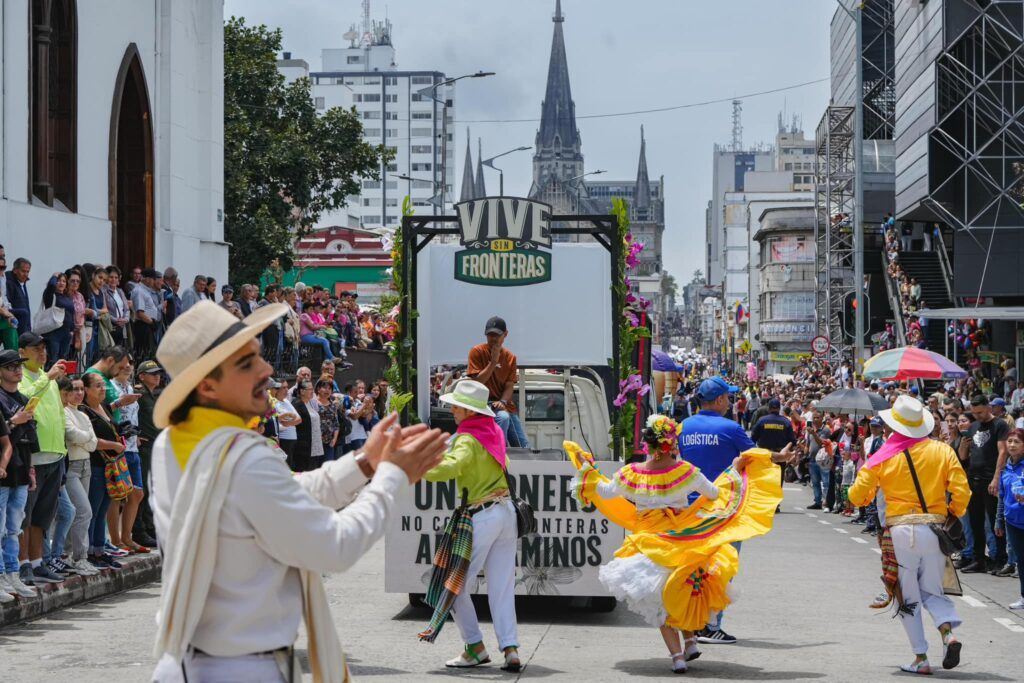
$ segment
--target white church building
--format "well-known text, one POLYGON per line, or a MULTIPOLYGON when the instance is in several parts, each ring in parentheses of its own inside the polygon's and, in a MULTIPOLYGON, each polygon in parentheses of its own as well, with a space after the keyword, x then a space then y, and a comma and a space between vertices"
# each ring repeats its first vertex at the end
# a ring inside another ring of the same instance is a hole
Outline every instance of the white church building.
POLYGON ((197 273, 227 281, 228 246, 223 239, 223 0, 0 0, 0 242, 5 248, 9 268, 17 256, 32 261, 30 292, 35 310, 49 274, 78 263, 116 264, 124 270, 137 266, 176 267, 186 288, 197 273))

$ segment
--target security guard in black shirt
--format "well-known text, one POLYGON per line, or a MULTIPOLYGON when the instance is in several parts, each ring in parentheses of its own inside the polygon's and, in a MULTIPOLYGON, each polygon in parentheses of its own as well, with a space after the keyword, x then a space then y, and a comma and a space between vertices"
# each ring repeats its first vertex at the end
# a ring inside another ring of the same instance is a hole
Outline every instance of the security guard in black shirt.
POLYGON ((758 447, 774 451, 782 451, 786 445, 795 444, 795 437, 792 425, 789 419, 780 415, 781 404, 778 399, 772 398, 768 405, 769 412, 756 423, 751 434, 752 439, 758 447))

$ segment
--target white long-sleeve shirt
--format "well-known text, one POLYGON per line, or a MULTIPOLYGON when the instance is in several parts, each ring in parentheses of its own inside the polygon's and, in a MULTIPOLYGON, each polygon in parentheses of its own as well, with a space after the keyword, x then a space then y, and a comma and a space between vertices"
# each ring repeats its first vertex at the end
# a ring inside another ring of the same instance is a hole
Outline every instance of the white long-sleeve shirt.
MULTIPOLYGON (((234 469, 220 519, 215 570, 203 612, 190 645, 214 656, 236 656, 267 651, 292 645, 296 639, 303 606, 298 568, 321 572, 341 572, 352 566, 382 535, 398 494, 410 486, 405 472, 391 463, 381 463, 369 485, 352 454, 324 465, 321 469, 293 476, 280 453, 269 445, 249 450, 234 469)), ((165 429, 154 442, 151 491, 155 525, 159 537, 168 537, 172 504, 182 474, 165 429)))

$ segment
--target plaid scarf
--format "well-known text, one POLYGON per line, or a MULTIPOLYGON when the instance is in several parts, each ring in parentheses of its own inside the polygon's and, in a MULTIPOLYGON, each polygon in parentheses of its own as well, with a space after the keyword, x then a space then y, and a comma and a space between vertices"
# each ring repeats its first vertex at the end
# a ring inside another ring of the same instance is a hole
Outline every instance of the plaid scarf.
POLYGON ((420 640, 434 642, 446 621, 455 599, 463 589, 472 554, 473 538, 473 526, 472 517, 468 512, 468 507, 464 504, 454 511, 439 542, 433 561, 433 569, 424 601, 435 609, 426 630, 417 634, 420 640))
POLYGON ((885 607, 895 600, 896 610, 894 617, 902 614, 913 615, 918 603, 905 603, 899 581, 899 567, 894 548, 890 528, 886 526, 878 534, 879 545, 882 552, 882 567, 883 573, 881 578, 886 591, 890 598, 889 602, 879 607, 885 607))

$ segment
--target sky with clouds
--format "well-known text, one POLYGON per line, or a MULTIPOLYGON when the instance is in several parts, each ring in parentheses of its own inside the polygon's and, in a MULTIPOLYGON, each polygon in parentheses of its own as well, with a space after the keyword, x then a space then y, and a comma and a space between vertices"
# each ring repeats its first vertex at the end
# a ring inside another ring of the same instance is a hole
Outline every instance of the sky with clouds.
MULTIPOLYGON (((565 42, 586 170, 605 169, 602 180, 636 178, 641 123, 645 127, 650 177, 664 176, 666 194, 665 266, 684 284, 704 261, 705 206, 711 195, 712 147, 732 139, 732 106, 727 102, 663 112, 588 119, 582 116, 661 108, 751 94, 829 77, 829 26, 836 3, 828 0, 563 0, 565 42)), ((391 19, 399 69, 437 69, 452 77, 481 70, 496 71, 495 77, 459 82, 456 98, 456 189, 460 183, 467 125, 475 148, 479 136, 487 157, 518 146, 533 146, 538 122, 498 123, 498 119, 538 119, 544 90, 552 35, 553 0, 372 0, 371 16, 391 19)), ((244 16, 248 23, 282 28, 284 49, 320 70, 320 49, 347 46, 342 35, 362 19, 362 0, 225 0, 224 16, 244 16)), ((800 115, 809 138, 829 101, 828 82, 743 99, 744 143, 773 143, 779 111, 800 115)), ((531 152, 522 152, 505 158, 505 194, 526 196, 531 180, 531 152)), ((488 185, 497 183, 496 172, 488 171, 488 185)))

